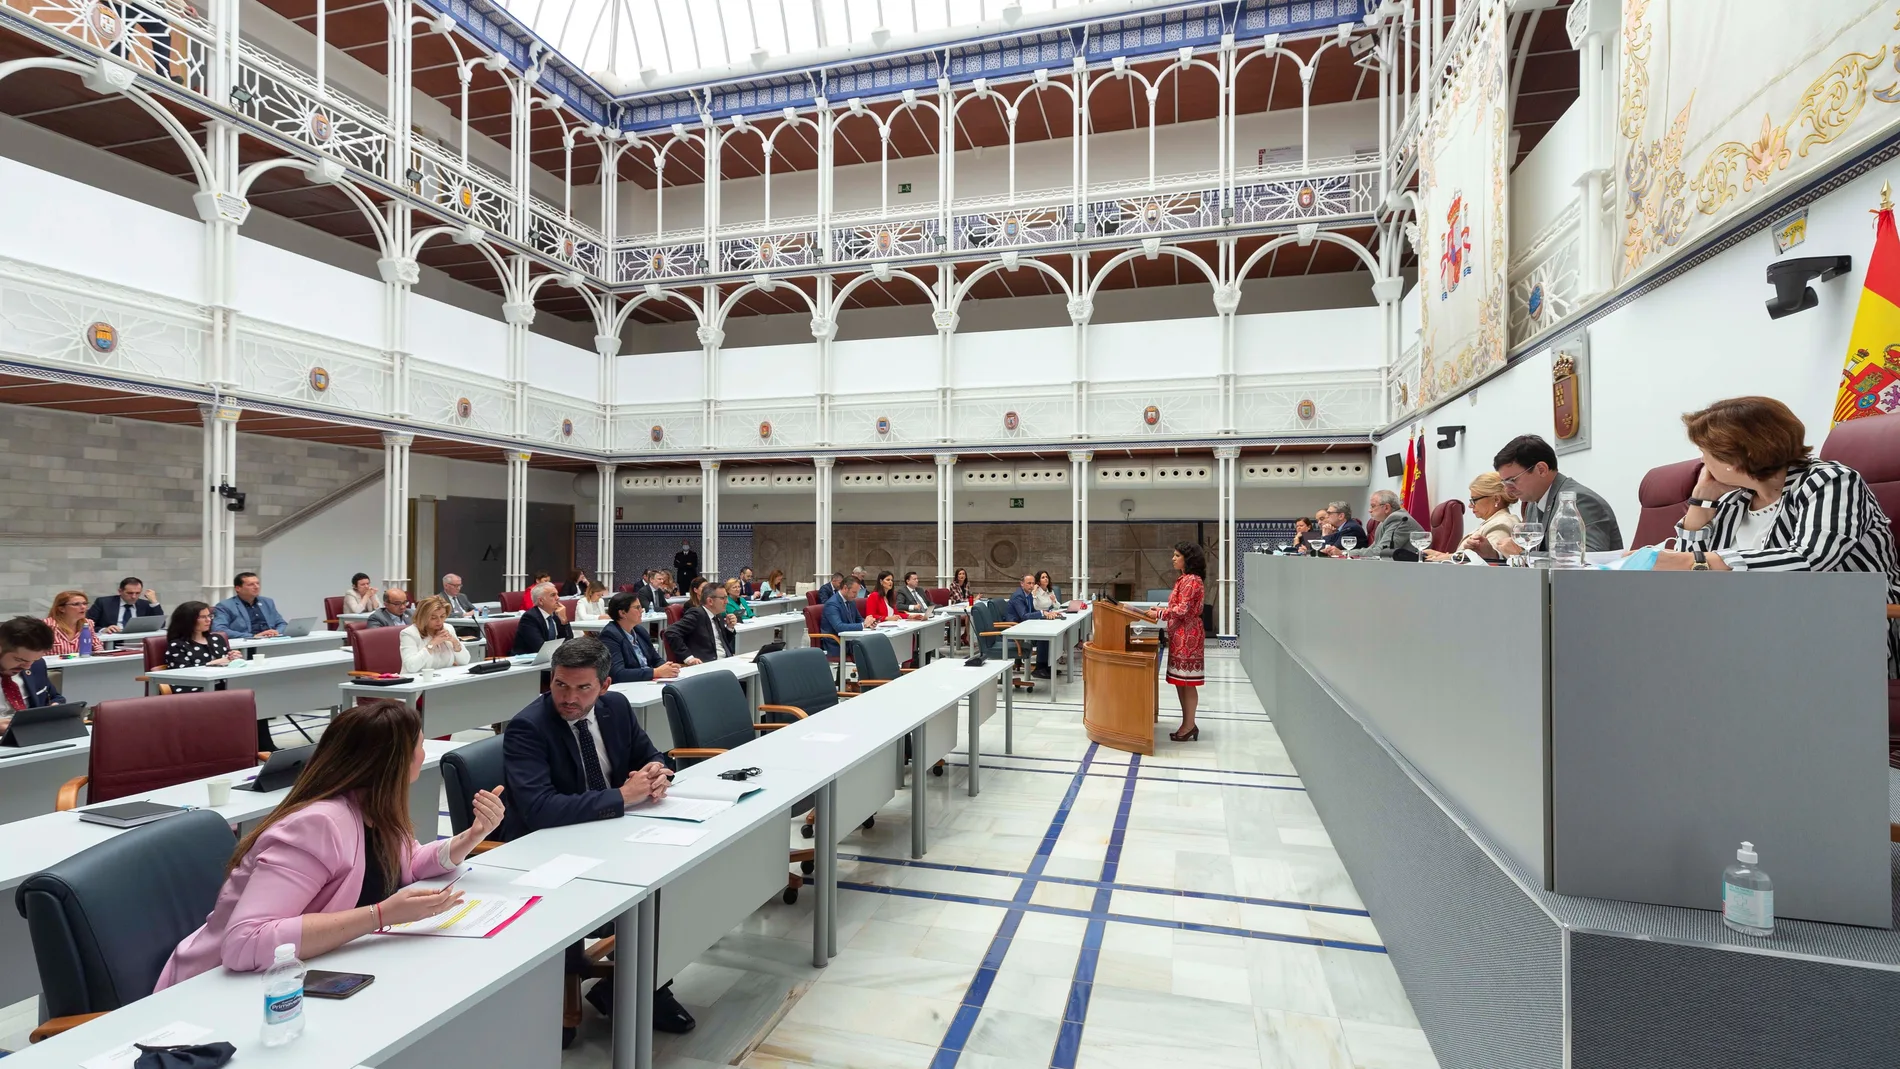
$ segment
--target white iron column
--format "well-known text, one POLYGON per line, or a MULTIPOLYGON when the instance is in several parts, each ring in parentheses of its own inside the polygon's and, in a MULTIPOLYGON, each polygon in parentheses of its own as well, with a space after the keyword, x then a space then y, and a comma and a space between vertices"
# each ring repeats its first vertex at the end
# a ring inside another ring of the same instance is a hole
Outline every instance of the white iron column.
MULTIPOLYGON (((717 447, 718 399, 719 385, 718 368, 719 352, 723 342, 723 328, 703 324, 695 332, 702 349, 702 384, 701 389, 702 431, 700 447, 709 450, 717 447)), ((701 298, 709 312, 718 307, 719 294, 716 286, 708 285, 702 291, 701 298)))
POLYGON ((1089 555, 1088 532, 1089 485, 1091 478, 1092 451, 1071 451, 1067 454, 1071 464, 1072 504, 1072 564, 1071 597, 1085 599, 1089 586, 1089 555))
MULTIPOLYGON (((819 390, 817 398, 818 428, 818 441, 820 445, 830 445, 832 438, 831 413, 832 371, 831 350, 837 327, 835 320, 819 314, 810 320, 810 329, 817 348, 819 390)), ((818 281, 821 309, 828 307, 831 291, 829 276, 821 276, 818 281)))
MULTIPOLYGON (((1087 356, 1088 324, 1093 312, 1092 301, 1084 297, 1076 297, 1067 301, 1067 308, 1072 324, 1072 436, 1083 437, 1088 433, 1086 408, 1087 402, 1087 356)), ((1083 257, 1077 254, 1075 276, 1078 292, 1086 292, 1086 270, 1083 257)))
MULTIPOLYGON (((1218 379, 1219 401, 1219 431, 1223 434, 1235 434, 1237 429, 1236 396, 1236 373, 1235 314, 1240 302, 1240 288, 1237 281, 1231 281, 1214 288, 1213 300, 1220 322, 1220 345, 1218 379)), ((1237 266, 1232 263, 1234 252, 1231 238, 1223 241, 1223 271, 1231 271, 1237 266)))
POLYGON ((1240 449, 1236 446, 1219 446, 1213 451, 1217 462, 1218 512, 1217 576, 1220 634, 1234 634, 1236 625, 1237 479, 1237 460, 1240 449))
POLYGON ((228 596, 236 569, 235 552, 236 515, 227 508, 228 499, 219 492, 221 487, 236 487, 236 429, 241 410, 234 405, 199 405, 204 429, 203 454, 203 480, 206 488, 202 511, 203 599, 214 603, 228 596))
POLYGON ((815 496, 814 569, 818 583, 828 582, 833 569, 831 524, 832 506, 832 473, 834 458, 821 456, 814 458, 815 476, 815 496))
MULTIPOLYGON (((502 307, 503 317, 508 326, 507 345, 507 376, 514 401, 511 423, 512 433, 519 438, 527 433, 526 348, 536 310, 531 301, 505 301, 502 307)), ((516 257, 508 264, 516 284, 510 289, 515 293, 525 292, 528 279, 527 261, 526 257, 516 257)))
POLYGON ((530 452, 509 450, 505 454, 508 469, 504 561, 504 590, 521 590, 527 581, 525 558, 528 464, 531 457, 530 452))
POLYGON ((385 431, 382 436, 385 452, 384 495, 384 550, 382 586, 409 589, 408 575, 410 530, 409 503, 410 459, 413 435, 385 431))
POLYGON ((614 589, 613 578, 615 566, 615 544, 617 464, 599 463, 597 467, 599 482, 598 497, 596 565, 593 580, 601 588, 611 593, 614 589))
POLYGON ((720 460, 700 460, 702 472, 702 531, 701 574, 724 580, 725 576, 720 572, 719 557, 719 520, 720 460))
POLYGON ((1607 183, 1612 179, 1615 149, 1614 126, 1617 108, 1613 33, 1617 27, 1618 5, 1597 1, 1570 12, 1565 24, 1572 46, 1579 49, 1580 96, 1584 109, 1584 169, 1576 180, 1580 198, 1579 298, 1586 299, 1611 288, 1611 219, 1602 207, 1607 183))
POLYGON ((956 454, 942 453, 935 455, 937 491, 938 586, 949 587, 955 575, 954 554, 954 501, 956 489, 955 466, 958 458, 956 454))

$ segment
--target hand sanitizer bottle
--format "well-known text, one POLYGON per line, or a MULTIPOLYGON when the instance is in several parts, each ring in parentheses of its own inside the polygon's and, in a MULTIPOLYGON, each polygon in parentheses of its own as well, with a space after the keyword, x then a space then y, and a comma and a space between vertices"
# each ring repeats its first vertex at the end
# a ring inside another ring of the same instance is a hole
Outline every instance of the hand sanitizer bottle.
POLYGON ((260 1041, 266 1048, 286 1045, 301 1036, 305 1024, 303 1011, 305 966, 297 957, 295 944, 286 943, 276 947, 274 960, 264 976, 264 1018, 260 1041))
POLYGON ((1767 937, 1773 935, 1774 917, 1772 884, 1768 875, 1757 867, 1758 857, 1751 842, 1740 843, 1736 863, 1727 867, 1723 877, 1723 920, 1729 928, 1750 936, 1767 937))

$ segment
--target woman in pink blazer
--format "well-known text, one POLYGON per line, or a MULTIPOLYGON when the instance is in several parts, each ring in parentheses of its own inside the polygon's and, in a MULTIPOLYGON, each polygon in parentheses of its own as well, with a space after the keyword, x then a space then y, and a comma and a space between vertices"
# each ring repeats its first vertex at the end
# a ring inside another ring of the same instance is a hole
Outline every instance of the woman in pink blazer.
POLYGON ((476 795, 474 823, 460 835, 425 846, 417 844, 408 816, 408 793, 424 762, 419 714, 401 702, 386 699, 344 709, 326 728, 312 758, 285 800, 238 845, 215 905, 205 924, 180 943, 156 982, 159 990, 221 965, 235 972, 256 972, 271 966, 276 945, 295 944, 300 958, 312 959, 386 926, 440 914, 461 902, 460 892, 411 888, 411 882, 451 872, 504 818, 498 790, 476 795))

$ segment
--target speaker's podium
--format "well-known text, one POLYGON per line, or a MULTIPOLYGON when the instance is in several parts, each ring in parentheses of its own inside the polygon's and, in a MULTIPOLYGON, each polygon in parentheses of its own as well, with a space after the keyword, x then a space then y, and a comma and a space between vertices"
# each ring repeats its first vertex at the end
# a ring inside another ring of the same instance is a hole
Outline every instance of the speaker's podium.
POLYGON ((1151 622, 1145 616, 1118 604, 1098 600, 1094 603, 1092 640, 1082 645, 1084 723, 1089 740, 1127 752, 1152 755, 1154 751, 1154 726, 1158 717, 1158 662, 1160 647, 1157 639, 1131 635, 1132 625, 1151 622))

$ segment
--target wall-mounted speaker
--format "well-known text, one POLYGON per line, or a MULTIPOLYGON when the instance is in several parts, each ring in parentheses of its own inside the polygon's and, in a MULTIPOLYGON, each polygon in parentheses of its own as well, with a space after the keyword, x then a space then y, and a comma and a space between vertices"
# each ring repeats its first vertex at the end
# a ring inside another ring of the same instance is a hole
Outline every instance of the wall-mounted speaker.
POLYGON ((1397 453, 1385 455, 1385 465, 1387 476, 1396 478, 1404 475, 1404 462, 1402 456, 1397 453))

